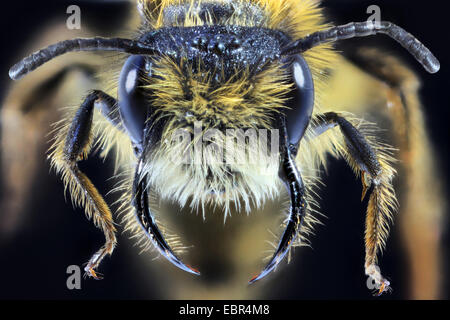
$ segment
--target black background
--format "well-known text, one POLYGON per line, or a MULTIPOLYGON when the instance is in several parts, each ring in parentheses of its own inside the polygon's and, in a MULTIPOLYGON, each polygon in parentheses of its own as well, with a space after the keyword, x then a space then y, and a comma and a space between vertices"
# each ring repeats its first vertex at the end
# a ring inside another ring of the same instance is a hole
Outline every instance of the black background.
MULTIPOLYGON (((37 194, 32 200, 33 206, 26 224, 9 242, 0 244, 0 298, 58 299, 63 298, 102 298, 139 299, 158 298, 158 292, 140 282, 138 277, 129 276, 120 270, 134 268, 128 265, 130 250, 117 249, 112 260, 108 259, 102 269, 109 276, 101 282, 83 281, 83 290, 75 292, 67 290, 65 284, 66 274, 60 270, 52 270, 51 265, 64 265, 77 264, 103 240, 101 234, 85 220, 81 210, 68 214, 72 207, 64 202, 63 191, 58 179, 53 173, 43 172, 39 178, 46 181, 51 192, 37 194)), ((360 204, 358 195, 360 191, 359 181, 355 180, 351 171, 343 162, 331 161, 331 167, 325 181, 327 187, 322 190, 322 211, 327 214, 326 226, 319 226, 313 241, 313 250, 304 250, 293 258, 301 272, 296 272, 293 267, 287 265, 285 272, 298 285, 286 290, 273 290, 268 298, 285 299, 371 298, 365 286, 365 278, 362 271, 363 251, 362 233, 364 222, 365 203, 360 204), (342 274, 340 281, 335 281, 336 274, 342 274)), ((422 97, 431 137, 436 147, 442 172, 440 176, 444 181, 448 181, 449 175, 448 165, 449 73, 448 29, 445 25, 449 18, 443 1, 400 1, 396 0, 374 1, 329 0, 324 3, 331 20, 337 23, 367 20, 366 8, 374 3, 382 8, 382 19, 395 22, 422 40, 441 61, 442 69, 437 75, 429 75, 394 42, 389 47, 403 57, 423 79, 422 97)), ((34 35, 36 26, 43 26, 51 19, 65 21, 67 5, 74 4, 81 6, 84 21, 97 29, 100 34, 108 34, 107 30, 120 25, 124 10, 129 6, 125 3, 109 3, 95 4, 85 1, 47 1, 4 1, 1 8, 0 95, 4 95, 11 81, 7 77, 9 67, 20 58, 17 54, 34 35)), ((398 236, 395 225, 387 250, 381 262, 385 273, 400 283, 406 282, 406 267, 399 246, 398 236)), ((96 159, 91 159, 86 169, 95 180, 103 182, 112 169, 96 159)), ((397 285, 394 293, 380 299, 400 299, 406 296, 405 285, 397 285)), ((448 298, 448 279, 445 279, 444 294, 448 298)), ((107 183, 99 187, 103 192, 112 186, 107 183)), ((370 39, 349 40, 363 44, 370 39)), ((448 248, 448 227, 444 240, 448 248)), ((43 185, 37 182, 36 189, 43 185)))

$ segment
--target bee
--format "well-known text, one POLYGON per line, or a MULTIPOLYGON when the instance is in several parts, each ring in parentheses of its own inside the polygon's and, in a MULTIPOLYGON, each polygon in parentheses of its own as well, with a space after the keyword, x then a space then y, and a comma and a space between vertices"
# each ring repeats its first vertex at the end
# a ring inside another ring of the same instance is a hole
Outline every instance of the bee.
POLYGON ((81 205, 105 235, 105 244, 91 257, 85 268, 87 275, 96 279, 102 278, 97 270, 103 259, 112 254, 117 243, 115 223, 108 205, 91 181, 79 168, 78 161, 87 158, 95 143, 99 143, 106 153, 115 148, 120 156, 119 167, 128 177, 123 185, 122 207, 126 214, 128 227, 158 250, 160 254, 177 267, 192 274, 200 275, 199 270, 183 262, 174 248, 179 243, 167 240, 151 206, 152 198, 167 199, 178 203, 180 207, 203 208, 210 203, 222 208, 226 219, 232 205, 248 212, 279 196, 285 188, 290 199, 284 231, 271 258, 262 271, 248 281, 253 283, 267 276, 284 260, 291 247, 302 245, 316 220, 313 185, 318 178, 318 169, 326 163, 326 153, 345 159, 362 181, 362 199, 369 193, 365 237, 365 273, 375 282, 379 295, 389 290, 391 284, 381 273, 377 259, 387 240, 390 225, 398 206, 392 181, 396 173, 392 147, 379 140, 374 125, 345 113, 330 111, 333 107, 323 105, 321 94, 327 83, 327 74, 340 59, 332 45, 335 41, 384 34, 399 42, 429 73, 436 73, 440 68, 439 62, 427 48, 412 35, 391 22, 357 22, 336 26, 327 23, 317 1, 309 0, 185 0, 139 0, 137 7, 143 21, 136 38, 80 38, 56 43, 25 58, 10 69, 9 76, 16 81, 49 61, 68 52, 81 51, 109 51, 127 54, 115 86, 116 96, 96 89, 89 93, 76 111, 60 123, 50 154, 51 163, 61 175, 74 203, 81 205), (246 146, 244 154, 238 154, 239 161, 223 161, 223 154, 218 146, 226 144, 229 138, 246 146), (257 143, 244 132, 269 132, 271 140, 257 143), (275 151, 275 160, 263 154, 256 162, 249 160, 268 145, 275 151), (181 134, 195 140, 173 140, 181 134), (212 131, 213 139, 205 138, 212 131), (196 148, 199 141, 203 151, 196 148))

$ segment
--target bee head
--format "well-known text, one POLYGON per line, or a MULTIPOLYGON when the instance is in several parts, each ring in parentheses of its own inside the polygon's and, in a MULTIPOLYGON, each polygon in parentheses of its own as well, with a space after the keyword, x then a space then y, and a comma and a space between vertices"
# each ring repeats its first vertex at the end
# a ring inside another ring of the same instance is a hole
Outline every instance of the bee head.
POLYGON ((56 57, 72 51, 110 51, 123 52, 131 55, 123 69, 119 85, 119 105, 123 123, 134 144, 142 144, 143 132, 150 116, 156 113, 181 123, 198 120, 214 127, 269 127, 274 125, 274 114, 281 113, 286 121, 281 121, 289 136, 289 144, 297 145, 305 131, 310 119, 314 102, 314 92, 311 73, 307 64, 301 55, 317 46, 356 37, 364 37, 380 33, 388 35, 403 46, 431 73, 438 72, 440 63, 427 48, 410 34, 392 23, 384 21, 378 24, 370 22, 351 23, 301 35, 299 39, 292 41, 294 35, 277 24, 266 25, 259 9, 251 5, 236 13, 232 4, 221 6, 210 4, 196 8, 187 7, 176 3, 162 10, 150 10, 150 2, 140 1, 140 10, 147 18, 143 34, 136 39, 110 38, 93 38, 66 40, 52 45, 25 58, 11 68, 9 74, 12 79, 16 80, 56 57), (256 18, 257 24, 247 25, 237 18, 240 12, 245 15, 251 14, 256 18), (158 19, 149 19, 153 12, 158 13, 158 19), (179 12, 188 12, 187 16, 180 16, 179 12), (157 25, 151 25, 150 21, 156 21, 157 25), (184 21, 180 25, 178 18, 184 21), (222 18, 228 23, 222 24, 222 18))

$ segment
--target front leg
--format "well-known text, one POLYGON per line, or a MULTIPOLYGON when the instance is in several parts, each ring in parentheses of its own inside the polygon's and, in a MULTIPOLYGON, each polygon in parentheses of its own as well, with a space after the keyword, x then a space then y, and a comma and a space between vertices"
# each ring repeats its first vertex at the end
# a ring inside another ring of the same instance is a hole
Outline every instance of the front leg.
POLYGON ((87 264, 85 268, 87 275, 97 279, 101 278, 95 270, 106 255, 111 255, 117 242, 115 233, 116 231, 110 210, 103 198, 87 176, 79 169, 77 162, 86 158, 91 149, 93 137, 92 134, 92 126, 94 110, 94 106, 107 110, 114 110, 115 100, 104 93, 100 91, 94 91, 86 97, 80 108, 78 110, 70 126, 61 129, 56 138, 51 155, 52 164, 62 176, 66 189, 68 186, 73 203, 79 205, 84 208, 88 218, 92 218, 96 226, 102 229, 106 240, 104 246, 99 249, 92 257, 87 264))
POLYGON ((383 277, 377 264, 377 255, 385 246, 389 231, 389 225, 392 221, 394 212, 396 211, 398 206, 392 182, 395 172, 391 164, 394 160, 390 155, 389 151, 390 147, 379 144, 374 137, 370 137, 364 134, 359 130, 348 120, 336 113, 332 112, 321 115, 318 115, 313 121, 311 129, 316 137, 328 130, 337 126, 339 127, 344 139, 344 145, 335 145, 337 151, 349 164, 353 169, 357 175, 361 174, 362 186, 363 184, 362 199, 364 199, 367 191, 373 186, 368 205, 366 219, 365 244, 366 251, 365 264, 365 272, 375 283, 379 289, 378 294, 379 295, 388 290, 390 283, 383 277))

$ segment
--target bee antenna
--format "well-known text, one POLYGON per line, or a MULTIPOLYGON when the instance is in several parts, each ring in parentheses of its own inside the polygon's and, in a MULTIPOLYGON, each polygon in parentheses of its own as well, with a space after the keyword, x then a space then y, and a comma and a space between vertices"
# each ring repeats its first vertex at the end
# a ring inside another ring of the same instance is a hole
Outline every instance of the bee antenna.
POLYGON ((435 73, 439 71, 440 67, 440 63, 427 47, 426 47, 418 40, 414 36, 395 24, 386 21, 378 22, 366 21, 368 22, 352 22, 348 24, 338 26, 325 30, 316 32, 296 41, 292 42, 282 49, 281 55, 292 55, 301 53, 321 44, 357 37, 364 37, 381 33, 387 35, 399 43, 430 73, 435 73))
POLYGON ((69 52, 84 51, 115 51, 133 54, 146 54, 151 55, 157 53, 155 49, 141 42, 133 40, 120 38, 103 38, 98 37, 94 38, 80 38, 62 41, 55 44, 51 45, 44 49, 38 51, 25 58, 13 66, 9 71, 10 79, 17 80, 54 58, 69 52))

